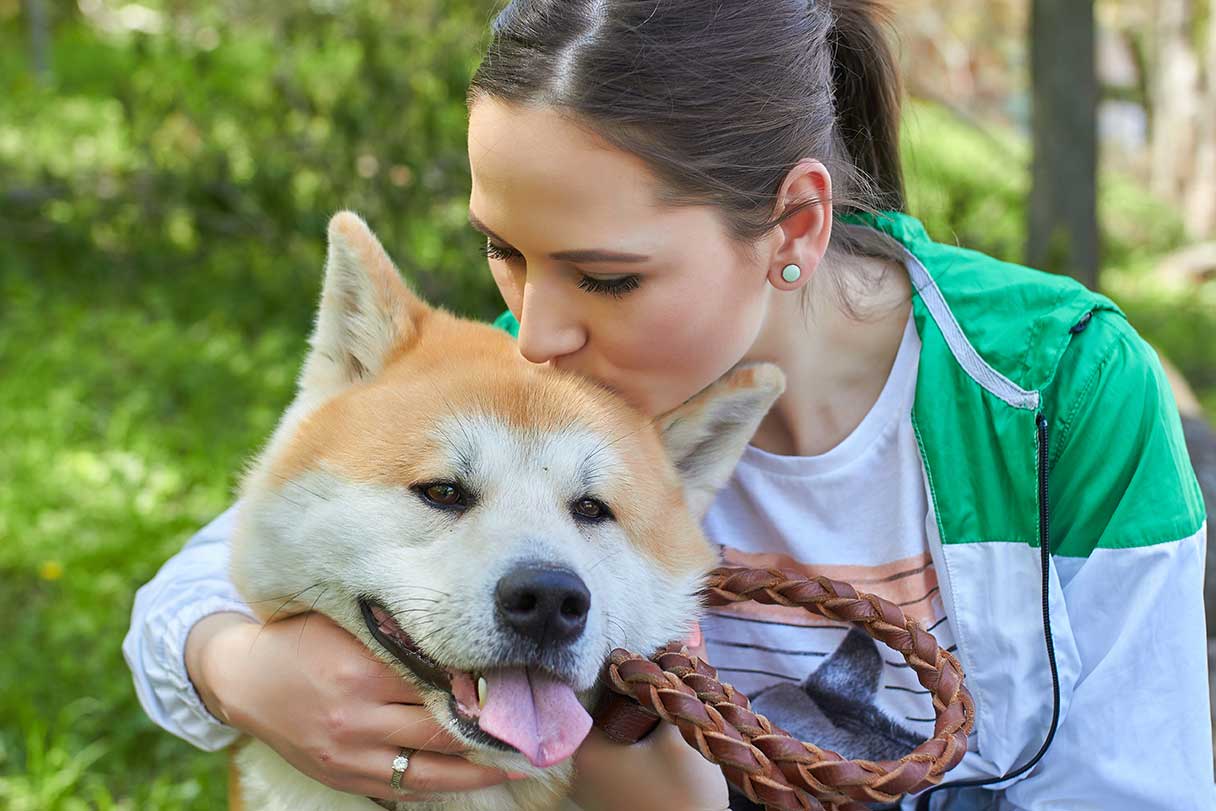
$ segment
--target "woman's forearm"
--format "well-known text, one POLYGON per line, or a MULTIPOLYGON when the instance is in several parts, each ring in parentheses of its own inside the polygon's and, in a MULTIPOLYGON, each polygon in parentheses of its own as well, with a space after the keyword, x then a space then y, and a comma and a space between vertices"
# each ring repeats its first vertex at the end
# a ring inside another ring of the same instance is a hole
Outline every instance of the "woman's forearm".
POLYGON ((219 693, 217 675, 225 662, 229 662, 240 653, 240 644, 248 645, 250 637, 246 631, 256 632, 258 624, 247 616, 239 613, 224 612, 207 616, 194 625, 187 638, 184 657, 188 675, 208 711, 226 724, 233 725, 219 693))
POLYGON ((229 540, 237 515, 233 507, 194 535, 177 554, 164 563, 154 577, 136 592, 130 623, 122 648, 140 703, 153 723, 205 751, 214 751, 229 745, 239 733, 214 716, 192 682, 185 659, 187 641, 199 623, 216 614, 253 614, 232 585, 228 574, 229 540))

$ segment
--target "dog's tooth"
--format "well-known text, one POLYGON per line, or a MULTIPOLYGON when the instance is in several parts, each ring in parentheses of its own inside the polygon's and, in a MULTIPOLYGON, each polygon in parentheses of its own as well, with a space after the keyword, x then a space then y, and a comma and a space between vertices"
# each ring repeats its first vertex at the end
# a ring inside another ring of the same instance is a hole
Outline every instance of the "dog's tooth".
POLYGON ((479 677, 477 682, 478 702, 479 708, 484 709, 485 707, 488 695, 488 686, 484 677, 479 677))

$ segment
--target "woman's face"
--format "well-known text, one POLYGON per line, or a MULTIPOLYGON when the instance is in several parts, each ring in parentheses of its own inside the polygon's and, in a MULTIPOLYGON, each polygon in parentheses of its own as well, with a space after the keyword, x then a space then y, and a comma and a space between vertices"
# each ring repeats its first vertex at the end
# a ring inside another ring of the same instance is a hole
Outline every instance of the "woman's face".
POLYGON ((767 268, 761 260, 748 260, 729 238, 713 207, 659 207, 656 180, 638 158, 612 147, 547 107, 519 107, 482 97, 471 108, 468 141, 472 178, 470 222, 486 235, 490 269, 505 302, 520 323, 519 350, 529 361, 574 371, 606 385, 652 416, 670 410, 708 385, 741 360, 757 338, 768 304, 767 268))

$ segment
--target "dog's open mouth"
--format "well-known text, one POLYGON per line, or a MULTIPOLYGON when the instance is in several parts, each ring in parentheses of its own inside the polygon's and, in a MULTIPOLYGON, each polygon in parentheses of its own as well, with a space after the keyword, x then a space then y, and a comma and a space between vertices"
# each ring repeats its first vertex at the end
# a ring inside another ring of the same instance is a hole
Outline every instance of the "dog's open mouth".
POLYGON ((386 608, 368 598, 361 598, 359 605, 369 632, 393 655, 422 680, 451 694, 450 708, 462 730, 472 738, 500 747, 504 744, 522 753, 535 767, 547 767, 566 759, 577 749, 590 729, 591 719, 569 684, 538 668, 514 666, 492 668, 480 673, 444 668, 426 655, 386 608))

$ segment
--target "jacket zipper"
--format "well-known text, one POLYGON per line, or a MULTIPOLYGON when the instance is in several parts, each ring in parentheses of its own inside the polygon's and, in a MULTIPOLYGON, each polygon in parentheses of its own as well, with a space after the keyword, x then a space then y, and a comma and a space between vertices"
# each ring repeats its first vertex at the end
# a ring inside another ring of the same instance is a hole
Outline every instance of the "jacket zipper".
MULTIPOLYGON (((919 796, 916 807, 917 811, 930 811, 929 796, 938 790, 980 787, 1013 779, 1027 772, 1037 764, 1047 751, 1053 739, 1058 725, 1060 705, 1060 692, 1057 666, 1050 620, 1049 588, 1050 584, 1050 518, 1048 468, 1050 458, 1048 420, 1040 411, 1036 416, 1036 436, 1038 459, 1039 534, 1043 631, 1052 682, 1052 718, 1046 737, 1040 749, 1029 761, 1020 767, 1001 776, 942 784, 929 789, 919 796)), ((1089 324, 1087 318, 1082 321, 1083 326, 1089 324)))

